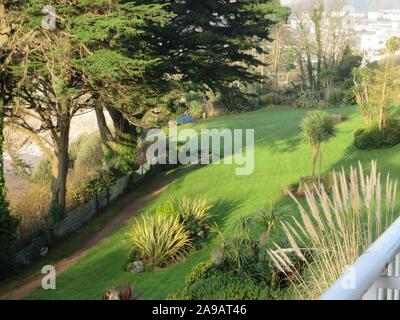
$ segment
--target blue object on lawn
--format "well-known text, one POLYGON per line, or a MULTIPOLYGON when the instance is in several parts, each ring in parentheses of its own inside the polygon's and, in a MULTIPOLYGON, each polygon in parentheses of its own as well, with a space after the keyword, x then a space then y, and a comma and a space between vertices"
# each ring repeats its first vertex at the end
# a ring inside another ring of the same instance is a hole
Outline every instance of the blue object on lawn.
POLYGON ((183 124, 193 122, 193 116, 191 115, 181 115, 183 116, 178 116, 178 120, 177 118, 178 124, 183 124))

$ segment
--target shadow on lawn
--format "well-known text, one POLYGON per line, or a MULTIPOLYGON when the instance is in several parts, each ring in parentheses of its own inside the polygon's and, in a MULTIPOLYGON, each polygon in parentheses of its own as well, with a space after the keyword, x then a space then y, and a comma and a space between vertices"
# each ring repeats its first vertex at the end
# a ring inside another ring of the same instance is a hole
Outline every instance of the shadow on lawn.
POLYGON ((212 217, 214 221, 218 226, 220 230, 226 230, 228 225, 229 225, 228 219, 233 217, 231 216, 232 212, 233 213, 241 207, 244 201, 242 200, 237 200, 233 201, 221 199, 220 198, 217 202, 213 203, 213 207, 211 210, 212 217))

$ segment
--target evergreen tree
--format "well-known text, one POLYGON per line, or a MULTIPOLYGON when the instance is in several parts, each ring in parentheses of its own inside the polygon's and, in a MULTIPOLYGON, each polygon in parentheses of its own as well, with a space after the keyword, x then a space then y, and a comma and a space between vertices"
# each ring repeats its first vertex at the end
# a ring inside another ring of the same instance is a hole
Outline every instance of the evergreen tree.
POLYGON ((55 222, 63 217, 65 208, 66 184, 69 162, 68 152, 70 125, 72 118, 84 109, 93 109, 105 104, 111 110, 123 110, 128 116, 122 117, 116 112, 112 114, 116 124, 116 136, 121 146, 131 151, 134 132, 124 135, 124 124, 130 115, 143 113, 142 107, 136 110, 132 108, 133 93, 137 96, 148 96, 145 90, 150 91, 146 82, 148 69, 157 64, 157 59, 148 55, 148 47, 144 39, 148 37, 145 31, 147 25, 161 23, 164 17, 161 5, 141 4, 136 1, 81 0, 77 1, 53 1, 52 7, 46 7, 47 0, 31 0, 25 8, 15 13, 24 17, 24 23, 19 30, 17 53, 13 58, 11 68, 14 81, 18 81, 18 87, 13 93, 13 99, 7 106, 8 123, 33 139, 41 148, 52 164, 52 199, 49 213, 55 222), (54 22, 54 28, 47 29, 42 26, 43 12, 47 13, 54 22), (40 120, 40 124, 30 121, 32 119, 40 120))
POLYGON ((166 10, 172 13, 174 17, 168 25, 161 30, 158 37, 163 55, 168 57, 167 62, 168 73, 179 75, 182 83, 190 85, 205 85, 214 90, 222 90, 230 86, 234 80, 244 83, 258 81, 261 76, 253 72, 252 69, 263 64, 254 54, 254 52, 260 54, 266 51, 263 41, 270 41, 270 29, 274 26, 281 14, 281 7, 278 1, 252 0, 205 0, 201 1, 193 0, 180 1, 173 0, 169 1, 159 1, 167 4, 166 10))

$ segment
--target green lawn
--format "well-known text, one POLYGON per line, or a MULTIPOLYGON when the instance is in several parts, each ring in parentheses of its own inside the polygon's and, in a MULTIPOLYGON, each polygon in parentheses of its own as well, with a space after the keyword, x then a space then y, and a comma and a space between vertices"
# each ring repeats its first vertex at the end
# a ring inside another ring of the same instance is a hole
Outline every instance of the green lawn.
MULTIPOLYGON (((298 127, 300 121, 307 111, 287 108, 269 108, 253 112, 236 115, 231 115, 198 122, 191 127, 198 128, 255 128, 255 170, 251 176, 235 176, 235 165, 217 165, 203 166, 184 175, 174 181, 152 206, 156 206, 171 197, 178 197, 183 195, 207 197, 215 206, 213 212, 223 230, 228 234, 234 222, 240 217, 251 214, 268 202, 279 204, 292 202, 282 195, 283 186, 297 182, 299 177, 310 174, 311 166, 311 149, 301 141, 298 127)), ((214 242, 202 250, 193 253, 183 262, 161 270, 139 274, 133 274, 123 271, 123 264, 129 252, 125 239, 129 227, 124 227, 98 246, 92 249, 87 256, 57 278, 57 290, 46 291, 38 288, 28 299, 101 299, 104 288, 121 284, 128 281, 143 289, 143 299, 161 299, 183 287, 185 276, 195 264, 208 258, 213 246, 214 242)), ((346 169, 351 165, 357 165, 358 159, 368 167, 371 159, 377 159, 380 170, 385 174, 389 171, 396 178, 400 177, 400 147, 377 151, 358 151, 352 145, 354 131, 364 125, 356 107, 348 107, 329 111, 347 116, 348 120, 338 125, 338 136, 323 148, 322 172, 335 168, 340 169, 343 165, 346 169)), ((293 215, 298 213, 293 206, 293 215)))

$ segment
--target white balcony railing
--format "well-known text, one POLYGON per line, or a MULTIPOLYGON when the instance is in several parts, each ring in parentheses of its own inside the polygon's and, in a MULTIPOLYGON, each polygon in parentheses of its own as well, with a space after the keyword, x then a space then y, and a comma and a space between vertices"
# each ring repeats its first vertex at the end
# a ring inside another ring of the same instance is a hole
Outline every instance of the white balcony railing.
POLYGON ((366 250, 342 277, 335 282, 320 298, 322 300, 400 300, 400 217, 366 250))

